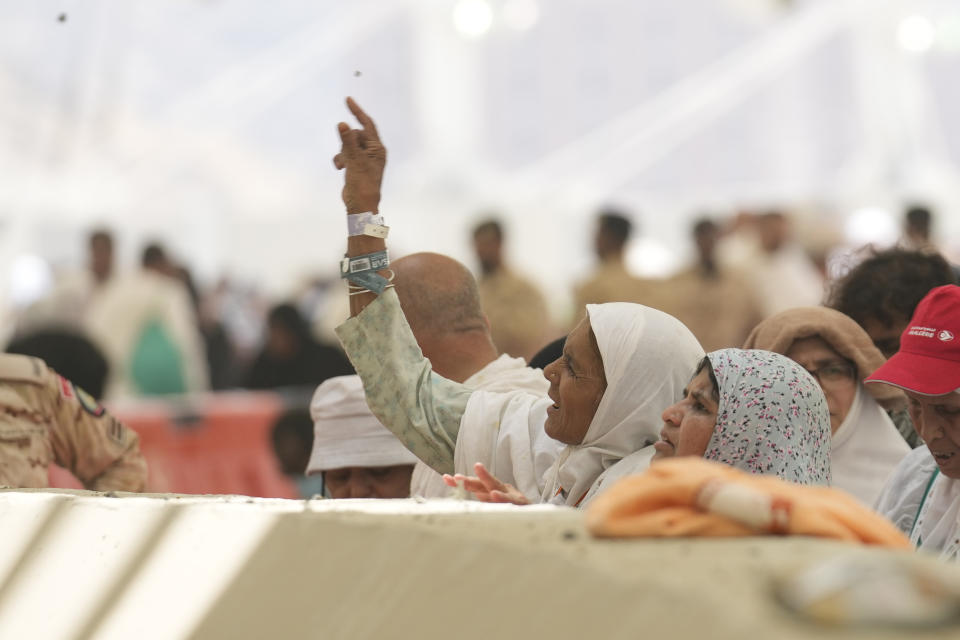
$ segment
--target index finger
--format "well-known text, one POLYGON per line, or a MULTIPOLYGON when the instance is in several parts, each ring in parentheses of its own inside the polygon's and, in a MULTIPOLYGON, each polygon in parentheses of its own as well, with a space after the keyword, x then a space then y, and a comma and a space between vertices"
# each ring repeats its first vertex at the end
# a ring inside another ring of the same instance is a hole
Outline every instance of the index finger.
POLYGON ((375 139, 379 139, 376 127, 373 121, 361 108, 352 97, 347 97, 346 101, 347 105, 351 112, 357 119, 366 131, 375 139))

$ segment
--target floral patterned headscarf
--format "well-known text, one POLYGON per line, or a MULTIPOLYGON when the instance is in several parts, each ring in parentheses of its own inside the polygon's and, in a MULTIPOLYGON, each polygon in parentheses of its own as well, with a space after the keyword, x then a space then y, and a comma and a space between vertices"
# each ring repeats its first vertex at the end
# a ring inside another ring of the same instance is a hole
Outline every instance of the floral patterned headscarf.
POLYGON ((830 485, 831 436, 829 414, 825 398, 818 384, 808 372, 791 360, 781 355, 761 350, 724 349, 707 354, 718 384, 719 399, 717 422, 704 457, 755 474, 777 475, 782 479, 800 484, 830 485))

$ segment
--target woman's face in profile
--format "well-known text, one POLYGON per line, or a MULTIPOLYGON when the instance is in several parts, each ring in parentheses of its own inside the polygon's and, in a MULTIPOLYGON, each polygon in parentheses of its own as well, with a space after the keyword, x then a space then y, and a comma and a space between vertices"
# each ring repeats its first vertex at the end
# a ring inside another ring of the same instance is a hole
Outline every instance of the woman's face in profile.
POLYGON ((656 450, 654 460, 673 457, 688 456, 703 457, 717 422, 718 405, 715 398, 716 392, 706 369, 702 369, 691 381, 685 390, 683 399, 665 410, 662 415, 664 423, 660 440, 654 445, 656 450))
POLYGON ((583 440, 595 414, 607 385, 602 361, 587 317, 569 335, 564 346, 563 355, 544 369, 544 375, 550 383, 549 396, 555 403, 547 409, 547 418, 544 428, 548 436, 566 444, 580 444, 583 440))

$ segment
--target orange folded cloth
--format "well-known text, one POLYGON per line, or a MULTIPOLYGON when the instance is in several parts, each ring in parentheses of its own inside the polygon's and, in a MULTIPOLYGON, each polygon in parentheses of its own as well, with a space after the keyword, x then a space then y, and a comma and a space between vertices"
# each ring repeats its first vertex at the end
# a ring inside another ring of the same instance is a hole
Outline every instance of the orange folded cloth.
POLYGON ((586 519, 588 529, 597 537, 726 537, 772 535, 795 535, 820 537, 904 549, 911 549, 908 539, 889 522, 842 491, 830 488, 792 484, 773 476, 751 475, 729 466, 693 457, 684 457, 657 462, 644 473, 622 479, 596 498, 587 510, 586 519))

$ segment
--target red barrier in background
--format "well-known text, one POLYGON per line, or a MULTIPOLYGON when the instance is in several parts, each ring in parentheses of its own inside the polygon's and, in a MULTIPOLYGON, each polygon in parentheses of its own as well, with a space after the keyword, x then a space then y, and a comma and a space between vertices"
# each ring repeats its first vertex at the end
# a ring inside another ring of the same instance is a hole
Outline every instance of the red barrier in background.
MULTIPOLYGON (((149 475, 147 491, 193 494, 235 494, 262 497, 298 498, 295 487, 278 469, 270 444, 270 428, 284 408, 281 398, 274 393, 230 392, 199 396, 176 402, 149 400, 109 405, 111 412, 139 434, 142 452, 148 463, 149 475)), ((67 471, 52 467, 49 481, 52 487, 80 488, 79 484, 67 471)))

